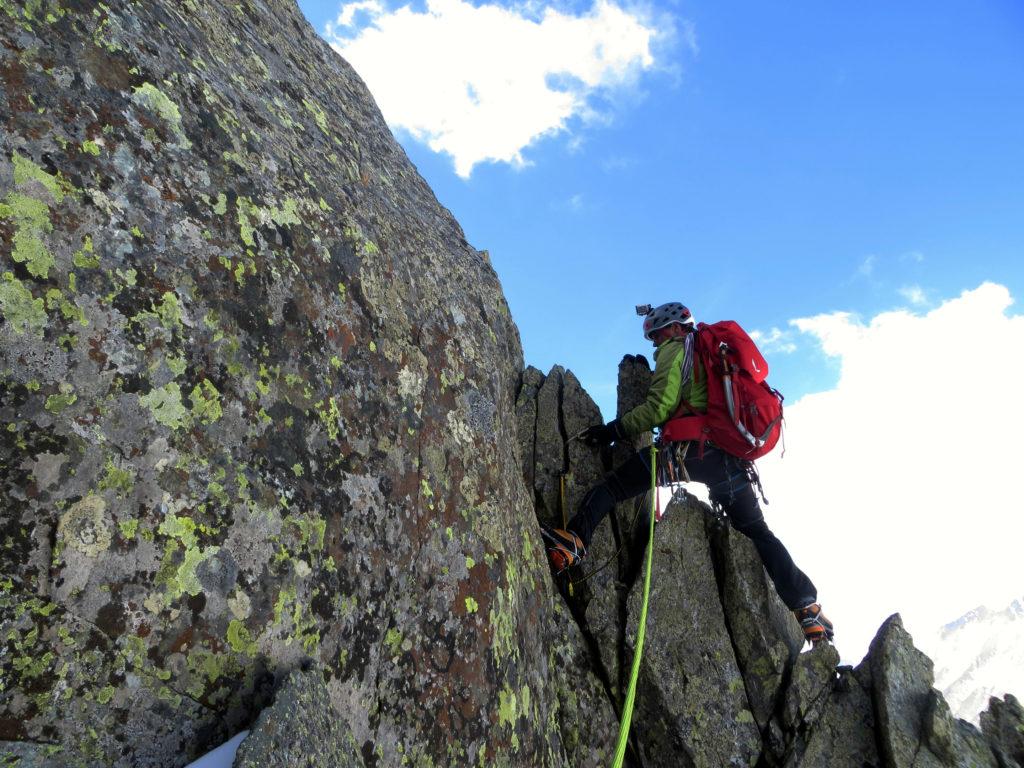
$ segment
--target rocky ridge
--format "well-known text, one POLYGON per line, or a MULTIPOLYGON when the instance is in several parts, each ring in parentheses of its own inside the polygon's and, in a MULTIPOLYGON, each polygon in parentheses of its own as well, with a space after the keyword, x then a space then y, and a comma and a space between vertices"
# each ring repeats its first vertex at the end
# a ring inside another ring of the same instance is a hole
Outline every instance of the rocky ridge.
MULTIPOLYGON (((51 766, 180 766, 249 726, 237 764, 598 766, 610 760, 636 619, 636 576, 644 508, 624 504, 594 540, 587 580, 556 590, 545 564, 535 519, 559 522, 617 456, 596 456, 569 438, 600 415, 571 372, 524 370, 518 335, 486 254, 471 247, 396 144, 360 78, 317 37, 290 0, 174 1, 0 0, 0 429, 0 754, 5 764, 51 766)), ((836 672, 833 648, 798 654, 799 636, 748 545, 702 505, 680 498, 656 532, 655 585, 630 761, 635 765, 1014 765, 1020 762, 1020 706, 1010 696, 982 716, 982 733, 953 719, 931 688, 931 667, 893 617, 860 667, 836 672)), ((635 403, 651 374, 645 359, 629 358, 620 373, 620 408, 635 403)))
MULTIPOLYGON (((647 633, 637 698, 630 758, 638 766, 932 766, 1021 766, 1019 733, 1007 726, 1024 727, 1015 697, 993 698, 980 729, 954 716, 935 686, 932 662, 916 648, 896 614, 882 625, 865 659, 856 668, 838 667, 837 649, 827 644, 802 652, 802 635, 795 619, 776 594, 750 541, 734 532, 711 508, 684 493, 677 493, 656 530, 654 566, 647 633)), ((637 579, 650 500, 623 504, 598 528, 588 560, 570 578, 560 581, 560 589, 592 650, 595 674, 618 712, 621 707, 642 591, 637 579)), ((549 425, 598 421, 596 407, 569 372, 557 366, 546 376, 534 369, 526 370, 516 406, 526 482, 533 485, 538 517, 548 523, 562 521, 552 513, 548 490, 562 475, 570 481, 571 496, 580 499, 588 487, 576 487, 575 478, 600 476, 603 467, 641 446, 617 446, 613 457, 564 444, 575 432, 549 425)), ((626 357, 619 370, 619 415, 636 404, 649 383, 650 369, 644 357, 626 357)))

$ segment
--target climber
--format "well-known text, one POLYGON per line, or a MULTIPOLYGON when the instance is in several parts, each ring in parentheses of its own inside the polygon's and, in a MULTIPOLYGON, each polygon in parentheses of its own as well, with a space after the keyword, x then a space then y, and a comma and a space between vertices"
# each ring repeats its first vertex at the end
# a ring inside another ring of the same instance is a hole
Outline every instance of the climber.
MULTIPOLYGON (((660 455, 678 460, 678 469, 693 481, 707 484, 712 503, 725 513, 733 528, 751 539, 781 599, 794 612, 807 640, 815 644, 833 638, 833 626, 821 611, 815 586, 795 564, 787 550, 766 524, 753 486, 759 485, 754 463, 727 453, 712 442, 703 443, 698 450, 691 450, 691 443, 668 443, 661 438, 660 455)), ((655 371, 644 402, 610 423, 588 427, 579 437, 586 445, 598 448, 648 432, 675 417, 706 413, 708 405, 708 376, 694 348, 696 335, 689 309, 674 301, 646 311, 642 332, 655 345, 655 371)), ((564 529, 542 529, 553 569, 557 574, 583 560, 595 529, 616 504, 647 491, 652 479, 647 452, 637 452, 585 495, 577 512, 564 529)))

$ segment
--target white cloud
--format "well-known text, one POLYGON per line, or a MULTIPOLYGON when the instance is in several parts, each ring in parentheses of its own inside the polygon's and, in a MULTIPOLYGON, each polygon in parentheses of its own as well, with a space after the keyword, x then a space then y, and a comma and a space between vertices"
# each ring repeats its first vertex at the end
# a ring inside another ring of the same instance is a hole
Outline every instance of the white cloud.
POLYGON ((700 51, 695 26, 691 21, 683 20, 680 27, 680 32, 683 43, 690 51, 693 56, 698 56, 700 51))
POLYGON ((774 326, 767 332, 756 330, 750 332, 751 339, 755 342, 762 353, 766 354, 774 352, 788 354, 796 351, 797 345, 793 342, 791 333, 780 329, 774 326))
POLYGON ((637 160, 634 156, 620 155, 611 155, 601 160, 601 169, 607 173, 611 173, 631 169, 637 165, 637 160))
POLYGON ((893 612, 901 611, 910 632, 925 640, 937 626, 980 604, 1005 605, 1024 588, 1024 573, 1020 566, 1020 542, 1024 540, 1024 508, 1019 487, 1024 410, 1018 406, 1020 384, 1024 376, 1024 315, 1008 313, 1013 300, 1005 287, 988 282, 921 315, 904 310, 883 313, 864 323, 851 313, 827 314, 792 322, 842 364, 836 388, 807 396, 786 409, 785 457, 778 451, 758 462, 771 505, 765 509, 769 523, 818 587, 826 611, 837 624, 837 644, 845 660, 858 661, 882 620, 893 612))
POLYGON ((567 130, 572 120, 593 121, 602 117, 595 101, 635 82, 639 74, 655 65, 652 49, 661 29, 608 0, 597 0, 589 12, 576 16, 550 8, 512 9, 494 5, 474 5, 463 0, 427 0, 425 11, 406 6, 387 11, 375 0, 359 0, 342 6, 336 22, 328 25, 324 36, 363 76, 389 124, 453 158, 457 174, 467 178, 476 164, 490 161, 524 165, 523 150, 541 138, 567 130))
POLYGON ((924 305, 927 301, 926 294, 920 286, 914 285, 901 287, 898 291, 903 298, 914 305, 924 305))
POLYGON ((877 256, 873 255, 868 255, 860 264, 857 271, 860 276, 866 277, 870 277, 873 273, 878 260, 877 256))
POLYGON ((584 205, 584 199, 582 194, 577 193, 570 197, 568 201, 568 206, 571 211, 578 212, 582 210, 584 205))

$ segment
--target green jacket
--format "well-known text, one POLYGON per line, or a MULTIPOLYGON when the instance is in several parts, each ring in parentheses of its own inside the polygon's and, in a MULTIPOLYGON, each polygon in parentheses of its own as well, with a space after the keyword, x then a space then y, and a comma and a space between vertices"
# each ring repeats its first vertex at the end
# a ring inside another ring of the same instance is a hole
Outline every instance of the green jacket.
POLYGON ((644 402, 621 417, 620 422, 627 436, 632 437, 661 426, 675 414, 684 400, 698 412, 707 412, 707 383, 704 368, 694 354, 689 366, 686 360, 687 348, 683 337, 672 337, 656 348, 654 355, 656 365, 651 384, 644 402), (683 368, 689 369, 690 374, 684 382, 683 368))

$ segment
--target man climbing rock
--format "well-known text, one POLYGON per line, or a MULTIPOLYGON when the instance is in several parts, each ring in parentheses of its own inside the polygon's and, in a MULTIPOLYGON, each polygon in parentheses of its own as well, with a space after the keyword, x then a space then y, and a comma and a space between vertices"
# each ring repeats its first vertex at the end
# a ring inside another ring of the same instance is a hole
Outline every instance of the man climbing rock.
MULTIPOLYGON (((653 309, 644 308, 643 335, 655 345, 655 371, 644 401, 620 418, 586 429, 579 438, 590 447, 601 447, 662 427, 659 455, 666 464, 668 476, 707 484, 712 503, 724 512, 733 528, 752 540, 779 595, 796 616, 808 641, 815 643, 833 639, 833 626, 821 611, 814 584, 796 565, 789 553, 765 522, 754 486, 759 485, 753 461, 733 455, 702 434, 702 439, 680 441, 666 440, 666 422, 683 425, 682 433, 709 412, 709 375, 697 349, 697 334, 688 309, 675 301, 653 309)), ((575 516, 568 522, 567 529, 543 529, 551 563, 557 574, 583 560, 595 529, 616 504, 647 491, 651 483, 651 470, 647 452, 637 452, 586 494, 575 516)), ((747 435, 754 445, 757 438, 747 435)), ((711 386, 723 385, 713 380, 711 386)))

